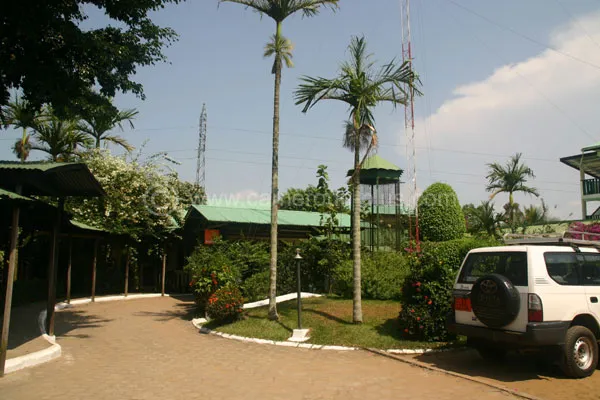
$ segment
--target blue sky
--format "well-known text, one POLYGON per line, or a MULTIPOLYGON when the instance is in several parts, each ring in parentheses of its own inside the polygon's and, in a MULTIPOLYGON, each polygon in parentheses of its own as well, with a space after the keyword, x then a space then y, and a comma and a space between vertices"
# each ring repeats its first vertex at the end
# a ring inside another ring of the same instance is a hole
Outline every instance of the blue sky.
MULTIPOLYGON (((576 154, 580 148, 598 140, 596 116, 600 70, 563 54, 600 66, 600 3, 596 0, 484 0, 412 0, 412 21, 415 68, 422 78, 424 97, 416 101, 418 190, 438 180, 453 185, 462 203, 485 200, 485 162, 503 161, 510 155, 520 150, 538 177, 535 183, 558 217, 578 216, 578 173, 559 163, 558 157, 576 154), (518 107, 494 98, 499 94, 517 100, 518 107), (533 42, 537 41, 560 50, 562 55, 533 42), (540 69, 530 73, 531 66, 541 65, 540 69), (489 103, 492 107, 477 108, 489 103)), ((273 22, 235 4, 218 5, 216 0, 191 0, 167 7, 153 16, 158 24, 174 28, 181 39, 165 51, 170 63, 139 69, 136 79, 144 85, 147 98, 144 102, 130 94, 116 96, 118 107, 139 109, 134 130, 122 134, 138 148, 147 141, 142 153, 149 155, 163 150, 182 163, 177 169, 183 179, 194 180, 199 112, 204 102, 208 108, 206 183, 209 194, 269 194, 273 79, 270 73, 271 60, 262 58, 263 47, 275 30, 273 22)), ((352 35, 365 35, 375 59, 384 62, 401 55, 400 0, 343 0, 337 13, 325 10, 315 18, 294 17, 284 23, 284 35, 293 41, 295 68, 284 70, 281 100, 280 188, 314 185, 317 164, 328 164, 333 187, 343 185, 345 172, 352 165, 352 154, 341 148, 342 126, 348 114, 345 105, 323 102, 305 115, 293 102, 292 94, 301 75, 334 76, 352 35)), ((383 105, 375 111, 380 143, 379 154, 401 167, 406 168, 403 110, 383 105)), ((2 133, 0 158, 12 159, 7 138, 18 137, 16 132, 2 133)), ((105 20, 99 12, 90 9, 90 24, 100 24, 105 20)), ((533 198, 517 198, 525 204, 539 202, 533 198)))

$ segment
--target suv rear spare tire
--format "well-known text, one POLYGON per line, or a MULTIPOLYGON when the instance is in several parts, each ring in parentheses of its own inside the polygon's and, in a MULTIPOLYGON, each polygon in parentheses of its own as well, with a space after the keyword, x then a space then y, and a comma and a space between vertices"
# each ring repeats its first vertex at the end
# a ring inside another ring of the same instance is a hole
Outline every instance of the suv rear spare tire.
POLYGON ((560 366, 563 371, 568 377, 577 378, 583 378, 592 375, 598 364, 599 352, 597 339, 593 333, 587 328, 583 326, 572 326, 567 332, 564 344, 562 348, 562 354, 560 366))
POLYGON ((500 328, 506 326, 516 319, 520 309, 520 295, 518 291, 507 277, 499 274, 489 274, 478 279, 472 287, 471 296, 471 301, 473 312, 478 319, 487 326, 494 328, 500 328))

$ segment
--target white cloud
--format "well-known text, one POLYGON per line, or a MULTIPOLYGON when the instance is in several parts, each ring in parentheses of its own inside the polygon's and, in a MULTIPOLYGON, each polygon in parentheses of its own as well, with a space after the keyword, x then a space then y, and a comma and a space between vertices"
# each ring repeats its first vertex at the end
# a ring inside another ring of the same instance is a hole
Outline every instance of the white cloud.
MULTIPOLYGON (((438 180, 445 180, 454 186, 462 202, 477 202, 487 197, 484 189, 486 168, 485 164, 494 161, 505 162, 503 156, 523 152, 528 165, 534 169, 537 178, 532 184, 541 189, 542 195, 552 207, 557 206, 554 212, 557 217, 566 217, 571 213, 578 218, 578 172, 558 162, 560 157, 576 154, 584 146, 599 140, 600 114, 597 110, 600 103, 600 69, 575 60, 572 56, 600 67, 600 13, 595 13, 561 28, 548 39, 555 50, 545 50, 526 60, 498 68, 486 79, 457 87, 454 92, 455 97, 447 101, 425 120, 417 121, 418 168, 436 171, 430 174, 421 172, 419 186, 438 180), (448 149, 497 155, 491 156, 446 152, 435 149, 448 149), (429 143, 424 136, 424 127, 428 127, 429 143), (421 150, 430 146, 431 151, 421 150)), ((526 204, 536 202, 532 199, 522 197, 516 200, 526 204)))

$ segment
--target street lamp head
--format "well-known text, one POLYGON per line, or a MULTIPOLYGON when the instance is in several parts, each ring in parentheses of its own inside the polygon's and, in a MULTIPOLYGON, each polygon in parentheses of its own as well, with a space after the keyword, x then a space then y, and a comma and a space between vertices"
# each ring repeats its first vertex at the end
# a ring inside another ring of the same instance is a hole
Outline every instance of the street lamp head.
POLYGON ((296 254, 294 258, 297 260, 301 260, 302 258, 300 254, 300 248, 296 248, 296 254))

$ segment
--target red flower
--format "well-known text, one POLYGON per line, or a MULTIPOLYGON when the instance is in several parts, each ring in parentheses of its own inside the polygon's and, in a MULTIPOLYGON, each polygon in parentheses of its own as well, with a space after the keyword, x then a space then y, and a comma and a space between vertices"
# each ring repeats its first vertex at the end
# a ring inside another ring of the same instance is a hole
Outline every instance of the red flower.
POLYGON ((419 317, 417 317, 416 320, 419 321, 422 319, 419 317))
POLYGON ((420 325, 422 326, 419 326, 420 329, 424 329, 424 326, 420 325))
POLYGON ((415 285, 418 287, 421 286, 421 282, 417 282, 415 285))
POLYGON ((405 330, 404 328, 404 332, 407 333, 410 331, 406 328, 405 330))
POLYGON ((432 302, 430 299, 427 304, 430 305, 432 304, 432 302))
POLYGON ((414 309, 411 309, 410 312, 413 313, 415 312, 414 309))

